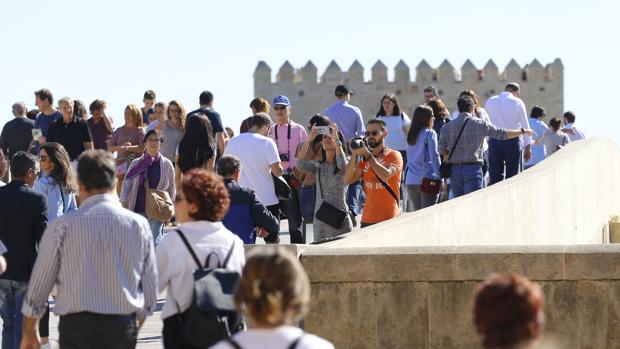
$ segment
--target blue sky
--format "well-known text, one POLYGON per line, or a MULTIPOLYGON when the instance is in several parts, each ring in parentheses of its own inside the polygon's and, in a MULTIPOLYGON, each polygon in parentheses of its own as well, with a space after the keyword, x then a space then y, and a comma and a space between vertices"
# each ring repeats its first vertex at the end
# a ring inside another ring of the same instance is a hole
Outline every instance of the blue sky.
POLYGON ((616 91, 620 75, 617 64, 620 60, 619 21, 620 6, 617 2, 596 0, 559 2, 526 0, 517 2, 472 0, 431 2, 407 1, 236 1, 124 1, 112 0, 97 2, 81 0, 29 1, 0 1, 0 45, 2 52, 0 67, 0 124, 11 119, 11 103, 22 100, 34 108, 33 91, 44 86, 51 89, 57 98, 68 96, 89 102, 96 98, 108 100, 108 112, 120 127, 124 106, 130 103, 141 105, 142 94, 148 88, 155 90, 160 100, 180 99, 188 109, 196 108, 199 91, 207 89, 215 94, 215 109, 219 111, 225 124, 237 130, 241 120, 249 115, 248 103, 253 97, 253 72, 259 60, 265 60, 275 72, 286 59, 299 68, 311 59, 319 69, 319 76, 333 58, 346 70, 356 58, 368 69, 380 58, 390 69, 402 58, 413 69, 422 58, 437 67, 445 57, 457 68, 468 58, 480 69, 490 57, 502 69, 512 57, 522 66, 536 58, 544 65, 559 57, 565 65, 565 108, 577 111, 577 124, 589 135, 606 135, 620 144, 620 125, 616 91))

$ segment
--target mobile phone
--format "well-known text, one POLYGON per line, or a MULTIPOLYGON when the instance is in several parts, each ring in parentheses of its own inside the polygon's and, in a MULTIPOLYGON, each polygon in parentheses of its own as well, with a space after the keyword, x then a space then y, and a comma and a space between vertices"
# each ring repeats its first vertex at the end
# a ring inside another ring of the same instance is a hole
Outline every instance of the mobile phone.
POLYGON ((318 134, 324 135, 328 135, 329 134, 330 126, 316 126, 316 127, 318 134))
POLYGON ((39 138, 43 136, 42 133, 41 129, 37 128, 34 128, 30 131, 32 131, 32 135, 34 140, 38 140, 39 138))

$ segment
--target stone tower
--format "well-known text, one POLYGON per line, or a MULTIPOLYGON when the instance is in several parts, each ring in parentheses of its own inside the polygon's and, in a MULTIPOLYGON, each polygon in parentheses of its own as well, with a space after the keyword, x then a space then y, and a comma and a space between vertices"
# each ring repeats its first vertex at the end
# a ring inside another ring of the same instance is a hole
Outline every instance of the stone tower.
POLYGON ((335 101, 334 90, 337 85, 346 82, 357 92, 350 102, 360 108, 366 121, 375 116, 379 109, 381 97, 388 93, 396 93, 402 111, 410 115, 415 107, 423 102, 423 88, 428 85, 433 85, 438 88, 440 96, 451 111, 456 110, 456 100, 461 90, 473 89, 478 95, 482 104, 490 97, 502 91, 508 82, 518 82, 521 87, 521 97, 525 102, 528 114, 535 104, 545 107, 548 118, 559 116, 564 112, 563 97, 563 65, 560 59, 544 66, 536 59, 522 68, 513 58, 501 73, 493 61, 489 60, 482 69, 478 69, 469 59, 457 70, 448 60, 444 60, 438 68, 433 68, 424 59, 415 67, 415 81, 411 80, 410 67, 401 59, 394 68, 394 81, 388 81, 388 67, 379 60, 371 67, 371 81, 364 81, 364 68, 356 59, 346 72, 333 60, 318 79, 318 68, 309 60, 304 67, 296 69, 287 60, 279 69, 273 82, 271 68, 263 61, 258 62, 254 75, 254 93, 256 97, 263 97, 269 100, 280 94, 288 96, 293 104, 293 120, 306 126, 312 114, 321 112, 335 101))

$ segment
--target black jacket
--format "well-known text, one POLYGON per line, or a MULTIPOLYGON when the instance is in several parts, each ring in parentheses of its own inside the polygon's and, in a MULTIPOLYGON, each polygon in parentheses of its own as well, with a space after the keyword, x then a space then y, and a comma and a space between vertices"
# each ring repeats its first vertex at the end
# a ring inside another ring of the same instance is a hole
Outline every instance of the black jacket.
POLYGON ((0 278, 28 283, 37 255, 37 246, 47 225, 47 208, 46 197, 42 194, 35 191, 23 182, 15 180, 0 188, 0 239, 7 248, 7 252, 4 256, 7 262, 7 271, 0 278))

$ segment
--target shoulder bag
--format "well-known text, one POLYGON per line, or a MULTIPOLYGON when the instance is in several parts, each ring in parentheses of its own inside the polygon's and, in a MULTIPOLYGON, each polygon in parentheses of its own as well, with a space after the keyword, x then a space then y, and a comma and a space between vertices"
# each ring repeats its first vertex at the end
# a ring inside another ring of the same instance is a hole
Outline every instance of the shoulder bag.
POLYGON ((440 168, 440 177, 448 179, 451 175, 451 164, 447 162, 451 159, 451 158, 461 137, 461 136, 466 125, 470 118, 466 118, 462 126, 455 142, 450 152, 449 156, 447 160, 441 163, 440 168))
POLYGON ((315 214, 315 218, 337 229, 341 228, 347 215, 347 211, 338 208, 330 204, 324 200, 322 187, 321 174, 322 170, 322 166, 319 166, 318 171, 319 187, 322 201, 321 205, 315 214))
POLYGON ((145 177, 144 183, 144 187, 146 195, 145 202, 145 212, 147 217, 162 222, 168 222, 174 215, 174 204, 167 191, 155 189, 151 189, 148 183, 148 179, 145 177))

